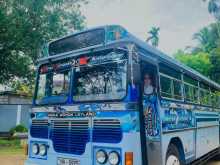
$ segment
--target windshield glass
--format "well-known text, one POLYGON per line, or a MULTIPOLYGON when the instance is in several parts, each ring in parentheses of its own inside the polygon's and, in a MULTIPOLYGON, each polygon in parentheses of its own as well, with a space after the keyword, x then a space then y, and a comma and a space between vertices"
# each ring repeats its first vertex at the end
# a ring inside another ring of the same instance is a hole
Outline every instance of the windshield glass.
POLYGON ((119 50, 113 50, 111 49, 98 52, 91 53, 83 55, 69 59, 53 64, 47 64, 40 67, 39 72, 37 87, 35 98, 35 104, 55 104, 66 103, 67 101, 71 101, 71 96, 73 102, 98 101, 120 100, 126 96, 127 64, 127 55, 125 51, 119 50))
POLYGON ((127 62, 125 53, 110 52, 109 54, 103 55, 87 58, 87 64, 79 67, 75 67, 74 80, 74 95, 73 97, 74 101, 88 101, 103 100, 107 100, 122 99, 126 94, 126 80, 127 62))
POLYGON ((60 70, 56 70, 51 67, 46 66, 42 66, 44 67, 41 67, 40 72, 38 83, 38 88, 36 102, 38 104, 60 103, 62 103, 66 101, 68 96, 69 91, 70 77, 70 72, 68 69, 60 70))

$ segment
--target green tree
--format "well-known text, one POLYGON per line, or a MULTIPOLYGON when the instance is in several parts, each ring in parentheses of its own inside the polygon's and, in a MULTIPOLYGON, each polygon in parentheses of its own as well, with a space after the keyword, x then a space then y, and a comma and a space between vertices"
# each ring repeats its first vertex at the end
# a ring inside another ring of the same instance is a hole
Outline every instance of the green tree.
MULTIPOLYGON (((217 22, 219 22, 220 20, 220 0, 202 0, 206 2, 208 1, 208 12, 212 15, 213 15, 217 22)), ((220 35, 220 27, 218 23, 217 25, 217 30, 219 37, 220 35)))
POLYGON ((202 74, 207 76, 210 77, 210 76, 212 65, 209 58, 209 53, 199 52, 195 54, 186 53, 183 51, 179 50, 176 54, 175 52, 174 58, 188 66, 196 70, 202 74))
POLYGON ((34 64, 39 56, 40 48, 44 43, 54 38, 59 37, 76 30, 82 30, 85 26, 85 18, 80 11, 81 7, 84 3, 87 3, 86 0, 28 0, 9 0, 7 1, 0 1, 0 63, 0 83, 5 83, 12 82, 10 81, 16 79, 27 81, 33 80, 34 70, 34 64))
POLYGON ((203 28, 198 32, 193 35, 193 39, 198 41, 198 46, 192 51, 197 52, 201 52, 201 51, 209 53, 215 48, 216 48, 219 41, 220 36, 218 32, 218 27, 220 27, 220 23, 213 23, 208 26, 203 28))
POLYGON ((150 31, 148 32, 149 36, 146 41, 147 42, 149 42, 153 45, 151 46, 158 47, 159 43, 159 34, 160 28, 158 27, 152 27, 150 31))
POLYGON ((198 41, 199 44, 198 45, 192 52, 192 54, 197 54, 195 53, 201 52, 208 53, 208 57, 211 64, 209 71, 210 72, 209 77, 215 81, 219 82, 220 84, 220 55, 219 50, 220 52, 220 35, 219 31, 220 23, 218 22, 214 23, 213 23, 206 27, 205 27, 198 32, 199 33, 194 34, 194 39, 198 41))
POLYGON ((220 82, 220 44, 217 48, 213 49, 211 53, 210 54, 210 61, 212 64, 211 73, 212 79, 218 82, 219 84, 220 82))
POLYGON ((212 14, 218 21, 220 18, 220 0, 205 0, 203 1, 208 1, 208 10, 210 14, 212 14))

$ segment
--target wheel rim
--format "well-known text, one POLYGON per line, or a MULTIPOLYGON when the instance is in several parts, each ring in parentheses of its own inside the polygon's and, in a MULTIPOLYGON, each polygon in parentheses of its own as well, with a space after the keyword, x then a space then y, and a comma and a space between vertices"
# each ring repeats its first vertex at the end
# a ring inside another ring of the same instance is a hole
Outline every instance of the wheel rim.
POLYGON ((167 158, 166 165, 180 165, 180 161, 179 161, 178 157, 175 156, 175 155, 171 155, 167 158))

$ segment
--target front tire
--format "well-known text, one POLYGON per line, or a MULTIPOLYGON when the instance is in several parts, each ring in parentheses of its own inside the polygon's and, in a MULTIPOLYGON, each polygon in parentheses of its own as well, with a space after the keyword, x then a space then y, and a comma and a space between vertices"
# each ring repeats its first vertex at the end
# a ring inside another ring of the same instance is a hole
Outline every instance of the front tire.
POLYGON ((170 145, 167 152, 166 157, 166 165, 184 165, 184 164, 180 156, 180 154, 176 146, 172 144, 170 144, 170 145))

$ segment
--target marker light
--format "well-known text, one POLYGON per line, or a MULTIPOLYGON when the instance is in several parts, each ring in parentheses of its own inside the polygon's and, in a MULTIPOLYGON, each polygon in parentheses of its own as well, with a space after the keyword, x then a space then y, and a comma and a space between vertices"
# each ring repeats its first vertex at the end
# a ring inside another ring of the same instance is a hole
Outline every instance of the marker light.
POLYGON ((109 163, 112 165, 118 165, 120 161, 120 158, 118 152, 114 151, 113 151, 109 153, 109 163))
POLYGON ((79 64, 81 65, 85 65, 89 62, 87 60, 89 59, 87 57, 83 57, 79 59, 79 64))
POLYGON ((34 145, 33 143, 31 149, 32 147, 32 153, 36 155, 39 153, 39 145, 35 143, 34 145))
POLYGON ((39 153, 41 156, 45 156, 47 152, 47 146, 44 144, 40 144, 39 149, 39 153))
POLYGON ((133 165, 133 152, 126 152, 125 155, 125 165, 133 165))
POLYGON ((96 159, 99 164, 105 164, 107 161, 107 154, 104 150, 100 150, 98 151, 97 151, 96 155, 96 159))
POLYGON ((121 34, 120 31, 116 31, 114 33, 116 41, 117 40, 121 38, 121 34))

